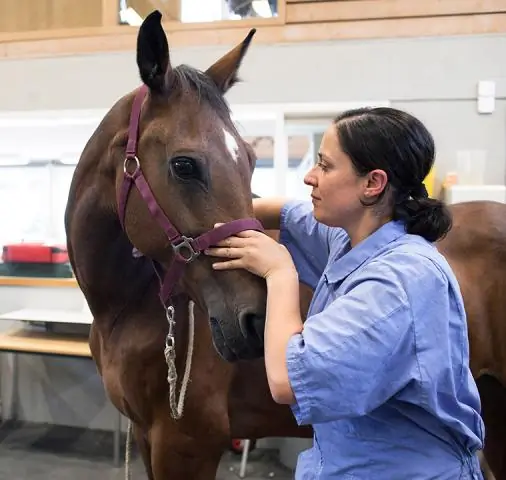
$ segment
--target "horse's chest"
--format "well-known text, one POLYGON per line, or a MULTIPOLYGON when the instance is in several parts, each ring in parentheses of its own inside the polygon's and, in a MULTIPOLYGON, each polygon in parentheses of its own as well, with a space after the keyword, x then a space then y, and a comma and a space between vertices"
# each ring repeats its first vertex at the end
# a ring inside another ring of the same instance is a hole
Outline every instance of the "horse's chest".
POLYGON ((107 395, 115 407, 125 414, 125 393, 122 384, 121 379, 124 373, 120 371, 120 367, 111 359, 106 355, 102 355, 101 361, 102 365, 102 375, 104 387, 107 395))
POLYGON ((124 394, 120 379, 122 375, 119 366, 121 364, 115 361, 113 352, 107 351, 100 335, 98 331, 92 326, 90 337, 90 347, 94 361, 101 376, 105 391, 114 406, 123 412, 124 398, 124 394))

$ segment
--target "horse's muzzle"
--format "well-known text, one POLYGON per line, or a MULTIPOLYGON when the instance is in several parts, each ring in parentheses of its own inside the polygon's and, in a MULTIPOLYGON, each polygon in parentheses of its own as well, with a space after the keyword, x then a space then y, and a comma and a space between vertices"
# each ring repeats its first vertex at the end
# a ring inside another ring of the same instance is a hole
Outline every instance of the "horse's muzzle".
POLYGON ((244 324, 246 329, 246 336, 243 332, 243 327, 237 330, 237 333, 232 334, 228 329, 223 329, 219 320, 214 317, 210 317, 211 334, 215 348, 221 357, 225 360, 232 363, 241 360, 251 360, 260 358, 264 356, 263 337, 263 327, 264 321, 261 317, 257 317, 253 315, 246 314, 239 317, 239 325, 244 324), (261 327, 262 333, 257 332, 261 327))

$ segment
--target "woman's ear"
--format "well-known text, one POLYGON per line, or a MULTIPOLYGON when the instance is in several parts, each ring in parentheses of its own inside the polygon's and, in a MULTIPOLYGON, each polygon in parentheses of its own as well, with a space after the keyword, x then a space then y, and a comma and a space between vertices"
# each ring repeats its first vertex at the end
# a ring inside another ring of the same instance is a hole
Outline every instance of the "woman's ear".
POLYGON ((379 169, 375 169, 368 173, 366 177, 366 183, 364 191, 364 195, 368 198, 379 196, 385 189, 387 185, 388 181, 388 177, 387 173, 383 170, 379 169))

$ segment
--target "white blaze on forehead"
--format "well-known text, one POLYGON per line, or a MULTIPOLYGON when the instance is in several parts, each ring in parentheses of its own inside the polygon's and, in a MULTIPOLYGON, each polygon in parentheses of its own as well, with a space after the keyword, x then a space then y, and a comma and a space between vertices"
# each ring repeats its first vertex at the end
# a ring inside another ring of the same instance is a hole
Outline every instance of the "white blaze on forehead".
POLYGON ((236 163, 238 161, 239 151, 239 147, 236 140, 232 134, 227 130, 223 128, 223 131, 225 139, 226 146, 231 156, 236 163))

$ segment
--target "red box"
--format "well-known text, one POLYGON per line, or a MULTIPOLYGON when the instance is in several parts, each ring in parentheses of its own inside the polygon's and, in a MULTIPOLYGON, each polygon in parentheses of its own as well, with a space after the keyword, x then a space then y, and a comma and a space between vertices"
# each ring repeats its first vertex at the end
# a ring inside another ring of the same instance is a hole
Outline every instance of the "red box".
POLYGON ((33 263, 56 264, 64 264, 69 261, 67 249, 64 245, 51 245, 40 243, 19 243, 17 244, 8 244, 3 246, 3 251, 2 258, 4 263, 33 263))

